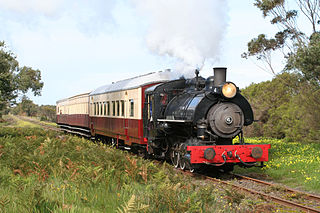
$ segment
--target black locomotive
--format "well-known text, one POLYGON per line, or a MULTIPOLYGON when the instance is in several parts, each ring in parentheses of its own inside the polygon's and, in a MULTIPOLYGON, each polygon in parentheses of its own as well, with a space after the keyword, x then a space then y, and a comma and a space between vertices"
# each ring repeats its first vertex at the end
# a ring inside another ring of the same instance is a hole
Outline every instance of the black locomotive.
MULTIPOLYGON (((144 137, 148 138, 148 153, 155 156, 163 158, 171 158, 175 167, 180 167, 184 170, 187 166, 192 170, 200 164, 211 164, 217 166, 224 166, 227 170, 231 170, 234 164, 239 162, 245 165, 252 165, 248 162, 244 162, 237 153, 237 148, 232 145, 233 138, 239 137, 241 146, 243 143, 243 127, 253 123, 253 112, 251 107, 247 100, 240 94, 240 90, 234 83, 226 81, 226 68, 214 68, 214 76, 211 76, 206 79, 200 76, 198 70, 196 70, 196 77, 192 79, 181 79, 167 82, 148 88, 145 92, 146 95, 143 115, 144 121, 144 137), (219 153, 219 149, 226 145, 230 146, 225 151, 220 160, 214 157, 219 153), (192 153, 192 147, 202 147, 206 149, 192 153), (197 155, 201 155, 202 162, 195 163, 197 155)), ((254 153, 259 153, 254 159, 262 158, 263 152, 261 148, 255 148, 254 153)), ((252 158, 252 148, 249 149, 249 154, 252 158)))

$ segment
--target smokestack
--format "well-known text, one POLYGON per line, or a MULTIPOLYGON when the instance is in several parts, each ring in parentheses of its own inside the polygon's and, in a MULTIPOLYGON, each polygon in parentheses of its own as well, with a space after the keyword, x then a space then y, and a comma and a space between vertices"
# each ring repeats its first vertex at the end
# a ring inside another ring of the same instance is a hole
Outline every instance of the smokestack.
POLYGON ((212 86, 217 87, 218 87, 222 85, 226 82, 226 72, 227 68, 223 67, 215 67, 217 68, 213 68, 214 72, 214 85, 212 86))

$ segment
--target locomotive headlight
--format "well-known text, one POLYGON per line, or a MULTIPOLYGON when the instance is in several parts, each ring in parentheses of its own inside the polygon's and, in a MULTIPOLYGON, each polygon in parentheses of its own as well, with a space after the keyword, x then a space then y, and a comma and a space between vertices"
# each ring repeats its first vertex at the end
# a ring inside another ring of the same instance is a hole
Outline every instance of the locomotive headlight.
POLYGON ((232 82, 228 82, 224 84, 222 88, 222 93, 224 97, 228 98, 232 98, 236 95, 237 89, 235 85, 236 84, 230 83, 232 82))

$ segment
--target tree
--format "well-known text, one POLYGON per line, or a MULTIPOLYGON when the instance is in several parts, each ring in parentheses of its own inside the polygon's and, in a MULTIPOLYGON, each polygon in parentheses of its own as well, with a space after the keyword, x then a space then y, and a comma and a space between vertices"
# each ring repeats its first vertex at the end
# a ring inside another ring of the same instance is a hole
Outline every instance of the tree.
POLYGON ((39 110, 40 118, 41 120, 55 122, 56 120, 56 106, 50 105, 42 105, 39 110))
POLYGON ((23 96, 21 103, 18 104, 21 106, 21 112, 25 112, 21 114, 25 114, 27 116, 36 116, 38 110, 38 106, 37 105, 33 103, 33 101, 29 99, 25 96, 23 96))
POLYGON ((309 44, 306 46, 302 46, 298 48, 296 52, 290 55, 286 69, 289 70, 294 70, 301 71, 307 80, 312 81, 314 81, 320 84, 320 33, 317 32, 312 34, 309 44))
POLYGON ((1 112, 11 104, 15 101, 19 94, 26 94, 30 88, 34 95, 41 95, 41 90, 43 86, 43 82, 41 82, 41 74, 40 70, 35 70, 30 67, 20 67, 15 55, 9 50, 7 48, 4 42, 0 42, 0 119, 2 115, 1 112))
MULTIPOLYGON (((252 39, 248 44, 248 51, 242 54, 243 59, 252 56, 256 56, 258 60, 268 64, 268 68, 273 74, 277 73, 272 66, 271 61, 271 54, 278 50, 282 52, 287 59, 296 56, 297 50, 307 47, 310 41, 308 36, 303 32, 300 29, 298 25, 298 15, 302 14, 309 22, 309 26, 311 33, 317 33, 317 24, 319 23, 320 5, 319 0, 295 0, 297 9, 291 9, 292 5, 288 1, 282 0, 255 0, 254 4, 262 13, 265 18, 270 18, 271 24, 276 25, 280 30, 274 37, 269 40, 265 34, 261 34, 256 38, 252 39)), ((309 70, 308 72, 313 72, 313 70, 309 70)), ((307 73, 301 72, 305 75, 307 73)), ((307 25, 303 26, 307 28, 307 25)))
POLYGON ((283 113, 285 112, 292 98, 296 96, 299 92, 300 83, 298 74, 283 73, 276 76, 272 81, 268 81, 262 82, 258 84, 252 84, 248 87, 242 90, 242 94, 246 97, 252 106, 254 113, 255 119, 259 121, 253 125, 247 135, 252 136, 264 136, 271 137, 282 138, 286 136, 285 131, 281 122, 283 113))
POLYGON ((265 34, 261 34, 256 38, 252 39, 248 44, 248 52, 242 54, 241 56, 246 59, 251 56, 256 56, 257 60, 261 60, 265 62, 270 70, 274 75, 276 75, 276 71, 274 69, 272 65, 272 52, 280 48, 283 48, 285 41, 285 40, 288 35, 288 33, 284 32, 280 32, 275 36, 276 37, 271 39, 267 39, 265 34))
POLYGON ((272 81, 267 81, 256 84, 252 84, 246 88, 242 90, 242 94, 248 99, 252 106, 255 118, 258 121, 245 129, 245 135, 250 136, 260 136, 281 138, 285 138, 289 140, 300 141, 310 141, 319 142, 320 134, 320 107, 320 90, 318 86, 304 79, 301 74, 284 72, 274 77, 272 81))

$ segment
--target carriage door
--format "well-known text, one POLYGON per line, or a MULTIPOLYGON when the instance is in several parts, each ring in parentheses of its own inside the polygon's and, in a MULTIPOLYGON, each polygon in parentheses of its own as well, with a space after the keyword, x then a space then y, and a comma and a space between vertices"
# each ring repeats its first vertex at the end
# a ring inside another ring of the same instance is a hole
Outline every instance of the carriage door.
POLYGON ((125 100, 121 100, 121 116, 123 119, 123 125, 125 137, 125 143, 129 145, 131 145, 129 139, 128 131, 129 125, 129 121, 127 117, 126 108, 127 110, 126 106, 126 102, 125 100))

